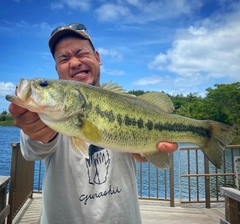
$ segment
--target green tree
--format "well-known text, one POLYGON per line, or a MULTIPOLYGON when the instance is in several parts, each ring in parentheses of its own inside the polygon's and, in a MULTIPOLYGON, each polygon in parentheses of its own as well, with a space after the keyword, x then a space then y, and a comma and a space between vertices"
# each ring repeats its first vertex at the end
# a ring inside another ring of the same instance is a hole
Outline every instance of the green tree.
POLYGON ((4 111, 0 114, 3 115, 7 115, 9 113, 5 110, 2 110, 4 111))
POLYGON ((142 95, 146 92, 142 90, 132 90, 127 93, 137 96, 142 95))
POLYGON ((206 110, 208 111, 209 115, 209 119, 217 120, 218 121, 232 125, 239 125, 240 123, 240 82, 235 82, 237 83, 227 84, 215 84, 216 89, 209 88, 207 89, 206 104, 206 110))
POLYGON ((203 108, 204 100, 203 98, 197 95, 197 93, 191 93, 184 97, 183 95, 177 95, 175 99, 173 98, 174 105, 176 110, 176 113, 180 115, 185 116, 192 118, 199 119, 205 119, 206 116, 205 116, 203 108))
POLYGON ((186 102, 186 97, 182 96, 184 95, 182 94, 174 96, 169 95, 169 97, 170 97, 172 101, 176 111, 183 106, 186 102))

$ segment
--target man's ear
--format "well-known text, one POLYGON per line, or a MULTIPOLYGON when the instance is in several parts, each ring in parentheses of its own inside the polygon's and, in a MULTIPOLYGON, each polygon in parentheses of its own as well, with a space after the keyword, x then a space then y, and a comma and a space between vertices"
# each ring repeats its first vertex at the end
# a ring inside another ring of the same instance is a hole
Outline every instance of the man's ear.
POLYGON ((100 60, 100 55, 98 51, 95 51, 95 56, 100 66, 101 64, 102 66, 101 58, 100 60))

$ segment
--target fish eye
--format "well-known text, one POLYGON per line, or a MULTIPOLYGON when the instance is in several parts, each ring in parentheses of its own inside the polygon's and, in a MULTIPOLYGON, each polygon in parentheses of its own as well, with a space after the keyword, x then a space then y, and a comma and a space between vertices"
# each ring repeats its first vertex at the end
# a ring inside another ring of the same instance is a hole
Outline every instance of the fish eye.
POLYGON ((38 84, 42 87, 44 87, 48 86, 48 81, 46 80, 40 80, 42 81, 38 84))

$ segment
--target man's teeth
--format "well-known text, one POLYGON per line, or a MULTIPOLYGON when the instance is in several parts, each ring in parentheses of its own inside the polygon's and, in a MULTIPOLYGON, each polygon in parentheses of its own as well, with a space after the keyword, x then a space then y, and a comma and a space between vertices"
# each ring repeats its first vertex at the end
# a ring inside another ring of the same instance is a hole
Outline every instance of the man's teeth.
POLYGON ((89 71, 83 71, 85 72, 81 72, 75 75, 75 77, 78 76, 86 75, 88 72, 89 71))

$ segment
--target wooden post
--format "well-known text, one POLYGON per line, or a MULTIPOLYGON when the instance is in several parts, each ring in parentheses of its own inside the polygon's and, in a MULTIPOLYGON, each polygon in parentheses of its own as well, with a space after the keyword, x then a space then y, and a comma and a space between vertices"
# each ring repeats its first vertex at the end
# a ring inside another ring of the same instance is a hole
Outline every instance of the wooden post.
POLYGON ((7 220, 7 223, 10 224, 12 223, 12 221, 25 202, 28 198, 32 197, 33 190, 34 170, 34 161, 26 161, 23 157, 20 148, 20 143, 12 143, 12 153, 11 172, 11 176, 12 180, 10 185, 9 198, 10 209, 10 213, 7 220))
POLYGON ((170 207, 174 207, 175 206, 174 201, 174 162, 173 153, 170 154, 170 155, 172 163, 170 170, 170 207))
POLYGON ((6 204, 7 187, 7 186, 10 181, 10 177, 8 176, 0 176, 0 224, 4 224, 5 223, 5 219, 9 214, 10 210, 10 206, 6 204))
POLYGON ((236 189, 233 188, 221 187, 221 192, 224 193, 225 197, 225 220, 232 224, 239 224, 240 222, 240 191, 236 189))
MULTIPOLYGON (((210 178, 209 176, 205 176, 205 194, 206 202, 205 207, 207 208, 211 208, 210 201, 210 178)), ((209 161, 207 157, 206 156, 205 154, 204 157, 204 162, 205 170, 205 174, 209 174, 209 161)))

